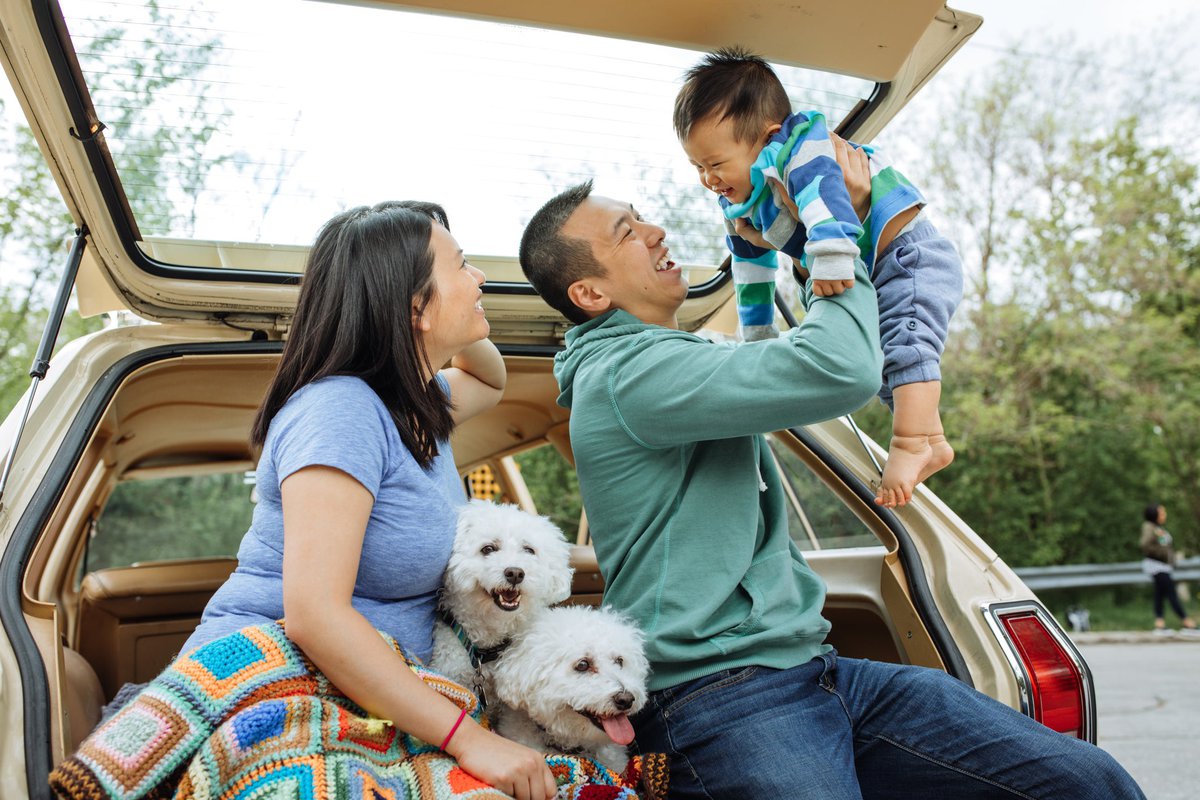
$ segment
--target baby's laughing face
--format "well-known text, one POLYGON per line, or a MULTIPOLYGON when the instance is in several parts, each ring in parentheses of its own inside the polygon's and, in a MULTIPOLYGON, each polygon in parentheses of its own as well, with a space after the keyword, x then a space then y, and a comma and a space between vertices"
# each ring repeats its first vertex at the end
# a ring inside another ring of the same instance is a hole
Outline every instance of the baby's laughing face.
POLYGON ((772 133, 779 129, 778 125, 770 126, 763 135, 755 139, 739 141, 734 134, 735 123, 731 118, 719 119, 716 113, 693 125, 682 145, 690 161, 696 169, 702 185, 735 204, 745 202, 752 193, 751 168, 772 133))

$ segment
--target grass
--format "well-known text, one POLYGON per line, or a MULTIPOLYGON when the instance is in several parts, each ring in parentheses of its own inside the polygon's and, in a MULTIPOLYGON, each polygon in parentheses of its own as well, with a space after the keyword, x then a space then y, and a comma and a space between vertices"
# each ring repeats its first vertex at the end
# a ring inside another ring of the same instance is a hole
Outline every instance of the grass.
MULTIPOLYGON (((1153 627, 1153 589, 1148 580, 1145 585, 1138 584, 1125 586, 1047 590, 1038 593, 1039 598, 1067 630, 1072 630, 1066 614, 1072 608, 1088 609, 1091 631, 1131 631, 1148 630, 1153 627)), ((1185 611, 1194 616, 1197 612, 1195 599, 1185 592, 1183 600, 1185 611)), ((1168 627, 1179 628, 1179 620, 1168 606, 1164 611, 1168 627)))

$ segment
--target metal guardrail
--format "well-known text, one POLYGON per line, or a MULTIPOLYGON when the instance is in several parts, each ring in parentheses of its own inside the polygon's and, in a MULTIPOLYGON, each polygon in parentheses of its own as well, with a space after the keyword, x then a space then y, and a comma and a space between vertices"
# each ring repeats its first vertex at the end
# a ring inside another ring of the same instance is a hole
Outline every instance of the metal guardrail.
MULTIPOLYGON (((1044 567, 1023 567, 1014 570, 1029 588, 1033 590, 1123 585, 1149 582, 1149 578, 1142 570, 1142 561, 1107 564, 1081 564, 1044 567)), ((1200 555, 1185 559, 1180 559, 1175 566, 1174 577, 1176 581, 1200 581, 1200 555)))

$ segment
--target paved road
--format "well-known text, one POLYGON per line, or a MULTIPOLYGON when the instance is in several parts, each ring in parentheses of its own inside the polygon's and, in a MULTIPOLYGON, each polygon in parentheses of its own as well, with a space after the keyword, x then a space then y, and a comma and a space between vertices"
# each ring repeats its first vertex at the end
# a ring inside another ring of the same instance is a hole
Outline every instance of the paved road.
POLYGON ((1138 641, 1116 641, 1098 642, 1076 641, 1092 670, 1096 686, 1098 713, 1098 744, 1114 756, 1138 781, 1149 800, 1194 800, 1200 788, 1200 641, 1166 641, 1140 637, 1138 641))

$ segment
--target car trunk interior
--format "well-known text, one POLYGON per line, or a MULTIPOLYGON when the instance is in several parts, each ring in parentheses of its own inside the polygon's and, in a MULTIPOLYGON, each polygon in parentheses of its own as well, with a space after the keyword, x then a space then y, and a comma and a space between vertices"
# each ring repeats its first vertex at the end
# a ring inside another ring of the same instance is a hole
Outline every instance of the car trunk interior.
MULTIPOLYGON (((41 651, 50 684, 51 738, 54 764, 74 749, 99 718, 100 708, 126 682, 147 682, 170 661, 198 621, 206 601, 237 563, 230 557, 138 562, 88 571, 83 566, 94 525, 120 480, 253 470, 255 456, 248 444, 248 432, 277 360, 276 354, 214 354, 170 357, 141 366, 123 378, 103 412, 53 514, 30 556, 23 581, 26 616, 41 651)), ((814 453, 793 437, 785 440, 799 457, 879 539, 882 546, 818 550, 805 554, 830 587, 824 612, 833 624, 832 644, 844 655, 941 667, 942 662, 914 607, 896 556, 896 540, 871 509, 839 481, 814 453)), ((508 354, 509 382, 502 403, 457 429, 452 443, 461 473, 548 442, 570 461, 566 411, 554 403, 557 394, 549 357, 508 354)), ((603 585, 590 544, 574 546, 574 602, 599 603, 603 585)), ((517 501, 530 505, 528 491, 517 491, 517 501)))

